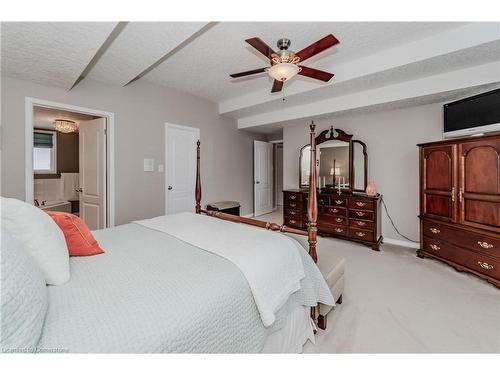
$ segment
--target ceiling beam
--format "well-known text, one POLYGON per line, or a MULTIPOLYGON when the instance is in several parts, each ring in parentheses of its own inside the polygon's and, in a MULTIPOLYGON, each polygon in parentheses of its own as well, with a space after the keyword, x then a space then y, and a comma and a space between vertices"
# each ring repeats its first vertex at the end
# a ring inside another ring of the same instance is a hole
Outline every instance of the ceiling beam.
POLYGON ((118 22, 117 24, 106 39, 82 72, 72 85, 69 90, 73 89, 76 86, 85 78, 106 51, 123 30, 129 22, 118 22))
POLYGON ((219 22, 209 22, 178 45, 163 56, 144 70, 124 85, 124 87, 138 80, 146 75, 168 59, 169 58, 181 50, 193 41, 210 29, 215 26, 219 22))
POLYGON ((250 128, 300 119, 317 117, 342 111, 350 110, 402 100, 441 93, 465 88, 488 84, 500 84, 500 66, 498 62, 495 62, 452 71, 376 88, 345 95, 330 98, 312 103, 298 105, 271 112, 263 113, 238 119, 238 129, 250 128))
MULTIPOLYGON (((333 64, 327 67, 323 66, 322 69, 335 73, 335 77, 329 85, 319 85, 314 82, 296 81, 293 86, 287 89, 287 98, 316 90, 329 90, 330 86, 379 72, 440 56, 494 41, 500 39, 500 25, 494 21, 484 23, 472 23, 425 38, 391 48, 355 60, 340 64, 333 64)), ((238 112, 251 107, 257 107, 266 103, 280 101, 281 97, 269 95, 267 88, 219 102, 219 113, 231 116, 238 117, 238 112)))

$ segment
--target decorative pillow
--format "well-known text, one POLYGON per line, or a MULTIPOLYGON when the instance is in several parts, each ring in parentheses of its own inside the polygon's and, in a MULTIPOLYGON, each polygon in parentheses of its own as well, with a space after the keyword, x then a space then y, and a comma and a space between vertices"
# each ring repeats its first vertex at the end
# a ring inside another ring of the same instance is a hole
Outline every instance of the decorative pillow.
POLYGON ((0 201, 1 205, 1 211, 2 227, 23 244, 23 248, 29 253, 38 265, 42 272, 47 284, 58 285, 62 284, 68 281, 70 277, 69 255, 65 239, 61 230, 45 212, 38 208, 32 205, 16 199, 6 198, 2 197, 0 201))
POLYGON ((50 211, 46 211, 59 227, 63 231, 70 256, 89 256, 103 253, 103 251, 93 236, 85 223, 78 217, 72 214, 62 212, 50 211))
POLYGON ((26 350, 31 350, 35 348, 40 338, 47 309, 48 303, 47 289, 44 277, 39 267, 27 252, 22 243, 14 238, 3 228, 1 234, 1 332, 0 345, 4 353, 11 352, 19 349, 26 350))

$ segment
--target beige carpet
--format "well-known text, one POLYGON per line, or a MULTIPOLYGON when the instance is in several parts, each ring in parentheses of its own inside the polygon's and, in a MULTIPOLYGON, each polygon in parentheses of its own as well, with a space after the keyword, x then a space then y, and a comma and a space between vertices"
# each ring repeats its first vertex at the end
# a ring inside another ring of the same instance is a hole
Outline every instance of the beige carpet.
MULTIPOLYGON (((328 326, 326 331, 320 331, 316 336, 316 344, 307 343, 304 348, 305 353, 362 353, 403 352, 407 353, 482 352, 500 352, 500 289, 472 275, 461 273, 438 261, 417 258, 413 249, 384 244, 382 252, 376 252, 367 247, 349 242, 330 238, 320 238, 318 246, 323 254, 330 252, 341 255, 346 259, 346 281, 342 305, 338 305, 328 316, 328 326)), ((281 210, 258 218, 282 223, 281 210)))

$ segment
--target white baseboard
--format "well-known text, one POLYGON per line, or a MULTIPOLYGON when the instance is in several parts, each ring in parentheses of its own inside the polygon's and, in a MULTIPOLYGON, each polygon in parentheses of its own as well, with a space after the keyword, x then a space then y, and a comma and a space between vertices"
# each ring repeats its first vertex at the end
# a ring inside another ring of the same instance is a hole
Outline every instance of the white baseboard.
POLYGON ((419 249, 420 247, 420 243, 417 243, 404 240, 401 240, 383 237, 383 243, 384 243, 401 246, 406 247, 419 249))
POLYGON ((242 217, 249 218, 253 218, 254 217, 254 213, 249 213, 251 214, 242 215, 242 217))

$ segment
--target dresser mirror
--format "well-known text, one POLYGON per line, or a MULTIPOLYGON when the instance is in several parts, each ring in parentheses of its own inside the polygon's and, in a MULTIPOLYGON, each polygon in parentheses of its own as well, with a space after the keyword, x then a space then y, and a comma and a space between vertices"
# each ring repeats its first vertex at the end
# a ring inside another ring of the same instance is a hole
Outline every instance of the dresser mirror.
MULTIPOLYGON (((320 133, 316 138, 317 150, 316 154, 317 158, 316 162, 318 179, 317 184, 318 188, 323 189, 333 189, 341 191, 364 191, 367 183, 367 157, 366 146, 362 141, 356 140, 352 140, 352 136, 339 129, 335 129, 333 127, 320 133)), ((299 184, 300 188, 308 188, 309 181, 310 145, 306 145, 301 148, 299 158, 299 184)))
POLYGON ((352 140, 353 154, 353 191, 360 191, 364 192, 366 189, 368 176, 367 175, 368 168, 367 170, 368 157, 366 149, 366 145, 364 142, 357 140, 352 140))

